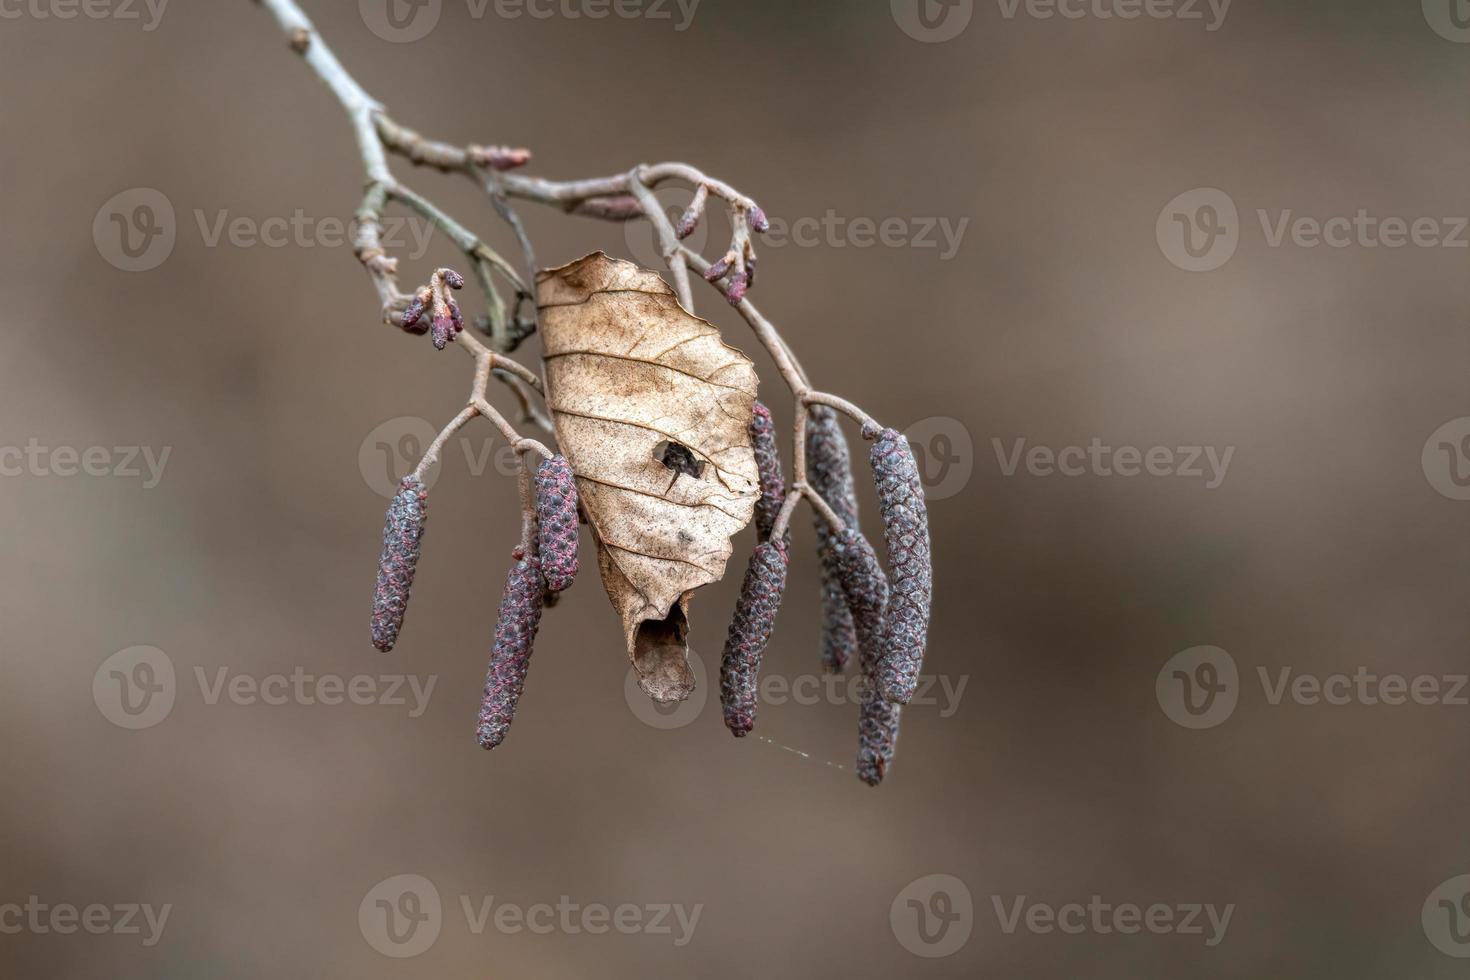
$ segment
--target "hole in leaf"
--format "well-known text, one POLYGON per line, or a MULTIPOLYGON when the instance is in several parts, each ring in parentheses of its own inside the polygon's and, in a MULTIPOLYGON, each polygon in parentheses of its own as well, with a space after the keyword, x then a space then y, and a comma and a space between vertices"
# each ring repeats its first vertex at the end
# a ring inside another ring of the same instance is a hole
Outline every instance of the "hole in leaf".
POLYGON ((659 443, 654 449, 654 458, 668 469, 698 479, 702 474, 705 464, 698 460, 691 449, 674 441, 666 440, 659 443))

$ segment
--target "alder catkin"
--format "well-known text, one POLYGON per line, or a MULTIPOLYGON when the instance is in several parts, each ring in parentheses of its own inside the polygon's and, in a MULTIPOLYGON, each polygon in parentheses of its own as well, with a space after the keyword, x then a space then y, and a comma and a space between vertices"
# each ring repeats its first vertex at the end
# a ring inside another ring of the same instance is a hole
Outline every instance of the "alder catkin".
POLYGON ((535 556, 527 556, 512 567, 503 594, 491 657, 477 723, 477 736, 481 748, 492 749, 501 744, 508 732, 526 679, 534 639, 539 625, 545 593, 545 585, 539 561, 535 556))
POLYGON ((578 533, 577 494, 573 472, 564 456, 557 455, 541 461, 534 478, 538 533, 538 552, 548 590, 558 594, 570 586, 578 570, 578 533))
POLYGON ((891 595, 885 615, 882 651, 878 669, 880 691, 888 700, 901 704, 910 701, 916 689, 924 655, 932 597, 931 547, 924 496, 917 463, 905 437, 893 429, 883 429, 870 452, 884 526, 889 569, 892 579, 891 595))
MULTIPOLYGON (((834 411, 824 406, 813 406, 810 411, 806 442, 808 482, 848 526, 856 526, 858 521, 857 504, 848 448, 834 411)), ((819 556, 822 563, 822 661, 825 671, 840 673, 858 650, 858 641, 854 630, 852 616, 838 580, 833 551, 834 535, 826 520, 818 513, 815 517, 819 556)))
POLYGON ((785 541, 769 540, 758 544, 747 571, 729 630, 721 665, 721 696, 725 723, 736 737, 743 737, 753 729, 760 666, 785 587, 789 558, 785 541))
POLYGON ((863 678, 856 771, 858 778, 872 787, 881 783, 894 757, 899 728, 901 707, 888 701, 880 691, 877 677, 882 647, 884 612, 889 598, 889 586, 873 548, 855 527, 850 527, 834 544, 835 566, 844 596, 850 608, 861 651, 863 678))
POLYGON ((416 570, 426 518, 427 489, 417 477, 410 475, 401 482, 399 491, 390 502, 387 512, 373 605, 371 629, 372 642, 377 649, 384 652, 392 650, 401 629, 416 570))
POLYGON ((750 434, 759 476, 761 494, 754 509, 759 541, 769 540, 776 520, 785 500, 785 488, 773 417, 768 408, 757 400, 754 405, 754 415, 750 427, 750 434))

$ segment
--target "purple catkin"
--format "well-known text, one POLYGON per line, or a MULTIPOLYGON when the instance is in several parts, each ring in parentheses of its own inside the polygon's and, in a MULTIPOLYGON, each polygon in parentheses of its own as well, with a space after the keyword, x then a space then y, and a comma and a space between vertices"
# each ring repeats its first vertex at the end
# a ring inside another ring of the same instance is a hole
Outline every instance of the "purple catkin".
POLYGON ((548 590, 553 594, 561 592, 570 586, 578 570, 578 498, 572 469, 565 457, 558 455, 541 461, 534 478, 538 528, 538 552, 548 590))
MULTIPOLYGON (((824 406, 813 406, 810 411, 806 440, 808 482, 848 527, 855 527, 858 522, 857 503, 848 447, 834 411, 824 406)), ((825 519, 818 513, 815 518, 819 556, 822 562, 822 663, 827 671, 837 673, 844 669, 859 648, 852 617, 838 580, 833 551, 834 535, 825 519)))
POLYGON ((509 574, 502 600, 488 672, 477 723, 477 737, 482 748, 493 749, 505 739, 524 687, 534 640, 541 616, 545 592, 545 586, 539 561, 535 556, 528 556, 515 564, 509 574))
POLYGON ((736 737, 744 737, 753 727, 757 704, 757 689, 760 666, 785 587, 789 557, 784 541, 762 541, 756 548, 747 571, 726 642, 721 667, 721 695, 725 723, 736 737))
POLYGON ((426 518, 427 489, 417 477, 410 475, 401 482, 399 491, 391 501, 387 513, 373 606, 371 632, 373 645, 380 651, 389 652, 394 646, 402 625, 417 565, 426 518))
POLYGON ((420 335, 428 331, 428 326, 422 324, 427 307, 426 300, 415 296, 410 302, 408 306, 400 316, 399 321, 401 327, 406 331, 420 335))
POLYGON ((882 429, 870 453, 885 530, 888 564, 892 580, 892 592, 885 616, 882 656, 878 667, 879 687, 886 698, 894 703, 908 703, 916 689, 924 655, 932 598, 931 547, 924 496, 917 463, 904 436, 892 429, 882 429))
POLYGON ((759 475, 761 494, 755 506, 755 520, 760 541, 768 541, 785 498, 785 488, 778 446, 776 441, 774 421, 768 407, 757 401, 754 405, 754 415, 749 429, 759 475))
POLYGON ((889 596, 889 586, 873 548, 855 527, 851 527, 833 543, 834 569, 851 612, 861 651, 861 663, 864 675, 861 704, 856 774, 871 787, 881 783, 895 755, 901 708, 883 697, 878 686, 878 667, 881 655, 884 612, 889 596))
POLYGON ((462 319, 456 321, 453 310, 446 309, 445 313, 433 316, 432 321, 432 343, 436 349, 442 350, 459 335, 462 329, 462 319))

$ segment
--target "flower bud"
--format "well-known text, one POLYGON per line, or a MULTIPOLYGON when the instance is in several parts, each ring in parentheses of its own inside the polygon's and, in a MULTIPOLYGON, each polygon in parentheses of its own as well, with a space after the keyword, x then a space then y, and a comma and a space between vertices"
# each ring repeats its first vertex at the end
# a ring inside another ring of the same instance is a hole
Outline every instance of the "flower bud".
POLYGON ((427 489, 417 477, 410 475, 401 482, 400 489, 390 503, 387 512, 373 605, 371 632, 373 645, 380 651, 387 652, 392 649, 401 629, 415 574, 426 520, 427 489))
POLYGON ((570 586, 578 570, 578 510, 576 485, 570 465, 563 456, 558 455, 541 461, 534 478, 538 532, 539 558, 549 591, 555 595, 570 586))
POLYGON ((756 205, 752 205, 747 212, 747 218, 752 229, 758 233, 764 233, 769 231, 770 225, 768 218, 763 209, 756 205))
POLYGON ((773 540, 760 543, 755 550, 746 574, 725 645, 721 667, 721 696, 725 723, 736 737, 743 737, 753 729, 760 666, 785 587, 789 558, 784 542, 773 540))
POLYGON ((545 593, 545 585, 537 557, 529 556, 516 563, 509 574, 503 595, 487 677, 477 722, 477 736, 481 748, 492 749, 502 743, 507 734, 524 687, 534 640, 539 625, 545 593))

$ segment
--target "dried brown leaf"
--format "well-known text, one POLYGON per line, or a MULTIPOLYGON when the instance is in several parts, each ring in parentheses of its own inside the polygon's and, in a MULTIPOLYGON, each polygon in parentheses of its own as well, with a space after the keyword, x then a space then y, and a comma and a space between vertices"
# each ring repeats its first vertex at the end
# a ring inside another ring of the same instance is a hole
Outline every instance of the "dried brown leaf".
POLYGON ((658 274, 599 252, 537 276, 548 403, 560 445, 576 476, 581 504, 595 536, 604 586, 623 623, 628 652, 646 693, 658 701, 683 701, 695 684, 687 659, 688 607, 693 590, 723 577, 732 549, 730 538, 751 521, 760 492, 758 471, 749 435, 757 386, 753 364, 743 353, 723 343, 717 328, 685 311, 658 274))

